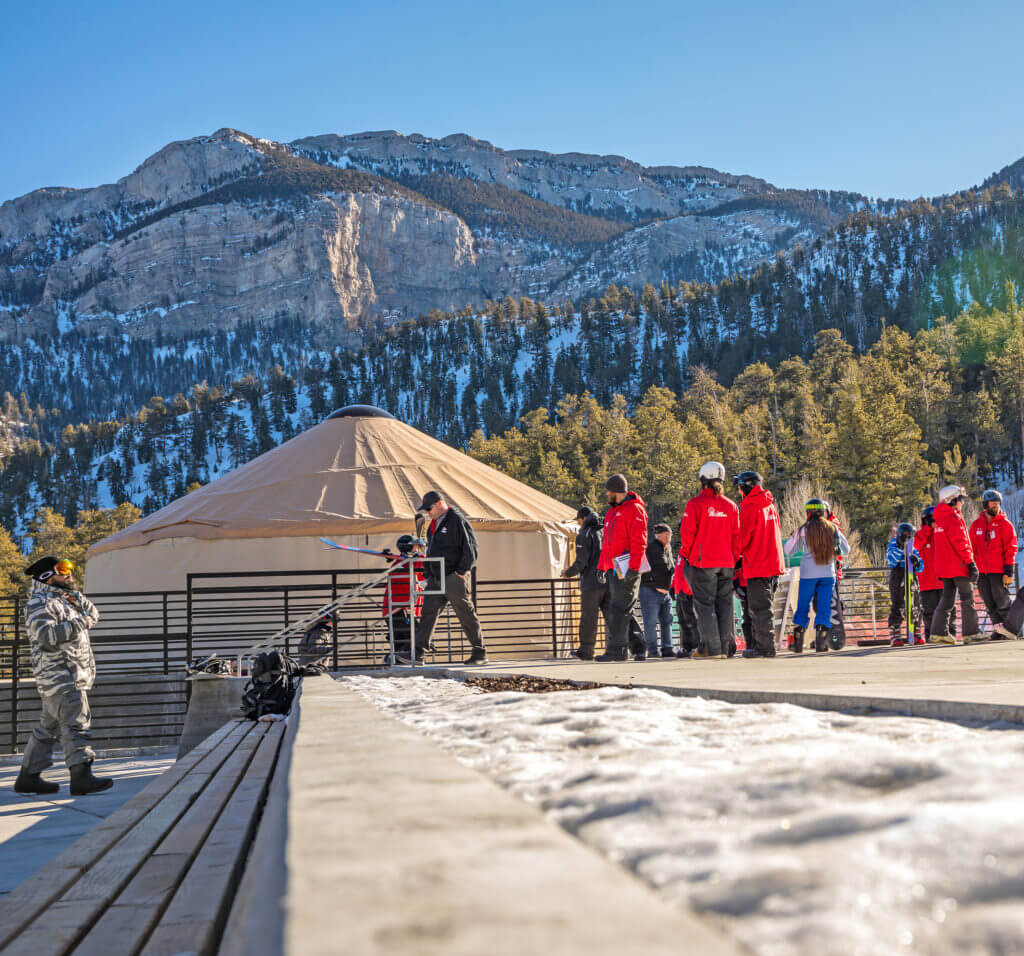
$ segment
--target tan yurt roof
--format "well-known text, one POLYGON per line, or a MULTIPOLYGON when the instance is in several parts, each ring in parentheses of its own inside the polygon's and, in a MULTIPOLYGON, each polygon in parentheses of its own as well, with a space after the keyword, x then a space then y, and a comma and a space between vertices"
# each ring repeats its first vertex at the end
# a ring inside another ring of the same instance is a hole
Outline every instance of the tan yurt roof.
POLYGON ((434 488, 467 516, 479 531, 530 531, 563 526, 574 518, 574 510, 374 408, 354 406, 334 413, 327 420, 93 546, 89 556, 165 538, 189 537, 202 539, 283 537, 408 531, 423 493, 434 488))

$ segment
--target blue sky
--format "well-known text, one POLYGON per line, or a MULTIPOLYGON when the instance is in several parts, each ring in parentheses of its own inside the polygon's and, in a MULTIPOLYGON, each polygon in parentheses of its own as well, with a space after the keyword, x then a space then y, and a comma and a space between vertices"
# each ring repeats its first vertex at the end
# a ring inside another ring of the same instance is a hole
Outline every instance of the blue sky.
POLYGON ((462 131, 504 147, 621 154, 646 164, 697 164, 761 176, 781 186, 847 188, 880 197, 934 195, 972 184, 1024 154, 1024 74, 1019 67, 1024 3, 992 0, 979 8, 962 2, 759 3, 485 2, 229 2, 181 0, 168 4, 99 0, 93 4, 51 2, 9 4, 0 29, 0 90, 4 132, 0 152, 0 201, 46 185, 90 186, 117 179, 169 141, 205 134, 226 125, 281 141, 318 133, 389 129, 439 136, 462 131))

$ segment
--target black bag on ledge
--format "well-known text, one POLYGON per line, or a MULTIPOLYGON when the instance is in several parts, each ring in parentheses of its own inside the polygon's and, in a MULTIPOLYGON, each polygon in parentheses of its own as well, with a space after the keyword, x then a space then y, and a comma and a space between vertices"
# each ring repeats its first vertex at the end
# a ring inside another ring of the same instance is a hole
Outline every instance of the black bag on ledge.
POLYGON ((296 687, 296 678, 300 670, 293 660, 276 651, 257 654, 252 660, 250 677, 242 696, 242 712, 247 719, 256 720, 266 714, 287 714, 290 710, 296 687))

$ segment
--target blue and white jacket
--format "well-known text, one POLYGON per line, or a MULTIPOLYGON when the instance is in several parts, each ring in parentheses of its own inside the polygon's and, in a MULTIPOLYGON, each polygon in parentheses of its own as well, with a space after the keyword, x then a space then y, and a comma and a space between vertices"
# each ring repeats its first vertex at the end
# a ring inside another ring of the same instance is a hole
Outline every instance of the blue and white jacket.
MULTIPOLYGON (((894 536, 889 542, 886 554, 886 560, 889 567, 894 569, 905 567, 905 553, 904 548, 899 545, 897 540, 894 536)), ((924 563, 917 549, 912 544, 911 549, 911 563, 914 572, 920 572, 924 567, 924 563)))

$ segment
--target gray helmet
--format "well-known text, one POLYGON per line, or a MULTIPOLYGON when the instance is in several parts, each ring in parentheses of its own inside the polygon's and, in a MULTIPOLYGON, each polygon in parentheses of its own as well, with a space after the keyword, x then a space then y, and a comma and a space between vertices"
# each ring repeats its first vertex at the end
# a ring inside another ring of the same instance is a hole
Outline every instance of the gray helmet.
POLYGON ((1002 502, 1002 495, 998 490, 991 488, 984 491, 982 495, 982 502, 986 503, 991 501, 1002 502))

